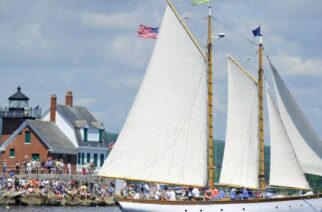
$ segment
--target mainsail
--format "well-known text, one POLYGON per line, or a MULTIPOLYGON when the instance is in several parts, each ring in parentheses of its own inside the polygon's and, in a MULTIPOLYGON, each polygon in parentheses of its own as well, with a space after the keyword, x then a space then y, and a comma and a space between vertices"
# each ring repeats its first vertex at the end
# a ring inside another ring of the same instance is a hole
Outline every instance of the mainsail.
POLYGON ((258 124, 258 109, 257 105, 258 101, 257 82, 234 60, 230 57, 228 57, 228 103, 227 126, 224 155, 223 160, 219 184, 242 187, 253 188, 258 188, 259 159, 258 124))
POLYGON ((309 186, 307 182, 298 160, 293 149, 291 142, 288 136, 277 109, 274 103, 267 87, 266 88, 266 93, 268 108, 269 119, 270 133, 270 145, 271 149, 270 166, 270 186, 286 187, 290 188, 303 189, 309 189, 309 186))
POLYGON ((276 91, 280 115, 285 127, 285 129, 291 141, 297 157, 301 166, 302 170, 306 173, 318 175, 322 176, 322 143, 318 136, 311 126, 288 89, 279 75, 276 69, 270 61, 273 78, 275 89, 276 91))
POLYGON ((206 63, 203 56, 181 24, 171 8, 167 6, 155 47, 140 88, 125 124, 113 149, 105 162, 98 175, 107 177, 174 184, 204 186, 207 182, 207 96, 206 63))

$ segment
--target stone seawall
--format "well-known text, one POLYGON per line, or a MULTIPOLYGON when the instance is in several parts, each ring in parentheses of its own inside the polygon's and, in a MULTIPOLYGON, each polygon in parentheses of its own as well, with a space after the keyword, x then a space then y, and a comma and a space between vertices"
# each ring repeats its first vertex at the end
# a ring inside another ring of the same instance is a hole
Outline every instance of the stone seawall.
POLYGON ((54 194, 49 194, 45 195, 38 193, 30 194, 26 195, 22 193, 17 192, 9 193, 9 192, 0 196, 0 205, 7 206, 115 206, 116 204, 114 200, 114 197, 105 197, 104 199, 100 200, 82 199, 78 197, 65 196, 65 197, 60 199, 54 194))
MULTIPOLYGON (((45 194, 39 191, 41 190, 30 192, 27 187, 24 191, 16 191, 13 189, 4 189, 0 191, 0 205, 9 206, 73 206, 115 206, 114 196, 102 196, 90 195, 90 193, 81 196, 80 193, 75 193, 66 190, 64 195, 57 194, 51 190, 45 194)), ((110 184, 111 180, 106 178, 102 178, 95 175, 77 175, 55 174, 28 174, 24 175, 16 175, 11 179, 26 179, 32 182, 34 178, 39 181, 50 180, 58 180, 61 182, 69 182, 73 180, 77 181, 79 186, 80 185, 84 184, 88 185, 93 182, 102 185, 106 186, 110 184)), ((0 180, 7 180, 4 178, 0 177, 0 180)), ((39 184, 35 187, 39 188, 39 184)))

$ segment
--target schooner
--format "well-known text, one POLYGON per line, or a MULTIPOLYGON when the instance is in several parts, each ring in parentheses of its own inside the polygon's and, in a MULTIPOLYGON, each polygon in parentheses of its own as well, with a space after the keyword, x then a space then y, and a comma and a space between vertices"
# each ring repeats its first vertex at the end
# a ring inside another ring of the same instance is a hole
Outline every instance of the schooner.
MULTIPOLYGON (((118 139, 100 171, 98 176, 120 179, 185 186, 214 187, 213 135, 212 82, 212 45, 211 41, 212 23, 211 7, 209 5, 207 53, 204 52, 175 9, 171 2, 167 0, 167 5, 162 22, 159 35, 143 80, 129 114, 118 139)), ((263 75, 263 45, 260 40, 259 49, 259 78, 255 80, 233 57, 228 57, 228 109, 226 143, 222 169, 219 184, 265 190, 264 158, 263 93, 265 86, 263 75)), ((273 65, 272 69, 278 100, 278 109, 271 98, 267 87, 271 141, 272 146, 270 184, 275 186, 304 189, 309 188, 303 173, 322 175, 322 143, 308 123, 273 65)), ((214 201, 175 201, 118 199, 118 203, 124 211, 248 211, 318 211, 322 209, 322 195, 305 196, 235 201, 226 200, 214 201)))

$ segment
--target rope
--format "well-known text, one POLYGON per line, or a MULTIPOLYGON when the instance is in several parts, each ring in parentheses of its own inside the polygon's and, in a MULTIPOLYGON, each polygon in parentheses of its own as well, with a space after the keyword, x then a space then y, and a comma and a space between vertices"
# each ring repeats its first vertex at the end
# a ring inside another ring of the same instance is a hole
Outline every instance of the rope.
POLYGON ((319 211, 320 210, 315 207, 310 203, 306 200, 304 199, 303 201, 309 205, 313 210, 319 212, 319 211))
POLYGON ((250 43, 256 46, 258 46, 258 44, 251 40, 240 32, 234 29, 230 26, 226 24, 225 23, 214 16, 213 15, 213 19, 224 26, 225 27, 236 34, 237 35, 246 40, 250 43))

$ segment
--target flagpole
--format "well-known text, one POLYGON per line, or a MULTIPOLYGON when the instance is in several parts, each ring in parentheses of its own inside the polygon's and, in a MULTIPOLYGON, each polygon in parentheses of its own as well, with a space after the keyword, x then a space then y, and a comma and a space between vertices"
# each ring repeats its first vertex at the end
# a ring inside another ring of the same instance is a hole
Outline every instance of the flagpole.
POLYGON ((207 81, 208 87, 208 139, 208 184, 211 190, 212 188, 213 190, 214 182, 214 164, 213 151, 214 147, 213 140, 213 92, 213 87, 212 56, 212 9, 211 4, 209 1, 208 10, 208 34, 207 45, 208 55, 207 53, 208 59, 208 83, 207 81))

